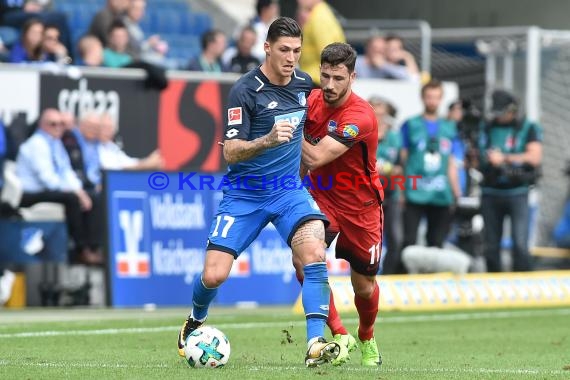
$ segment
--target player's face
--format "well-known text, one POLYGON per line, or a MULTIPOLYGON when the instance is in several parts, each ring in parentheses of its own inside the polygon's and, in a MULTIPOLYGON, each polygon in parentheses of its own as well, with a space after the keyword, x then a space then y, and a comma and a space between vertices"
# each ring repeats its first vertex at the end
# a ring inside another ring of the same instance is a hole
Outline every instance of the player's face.
POLYGON ((342 104, 348 95, 353 81, 355 77, 355 72, 349 73, 347 67, 343 64, 332 66, 328 64, 321 65, 320 73, 321 87, 323 91, 323 100, 330 105, 335 106, 342 104))
POLYGON ((291 77, 300 57, 301 51, 301 38, 295 37, 280 37, 273 43, 265 42, 266 61, 273 72, 277 75, 283 77, 291 77))
POLYGON ((423 95, 423 100, 425 108, 425 112, 428 114, 436 114, 442 99, 443 93, 442 88, 427 88, 423 95))

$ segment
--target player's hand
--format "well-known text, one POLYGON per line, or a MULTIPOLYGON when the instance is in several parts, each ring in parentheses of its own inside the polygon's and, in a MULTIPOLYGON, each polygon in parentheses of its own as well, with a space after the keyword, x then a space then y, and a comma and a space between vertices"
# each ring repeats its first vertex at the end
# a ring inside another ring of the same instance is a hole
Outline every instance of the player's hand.
POLYGON ((293 133, 296 128, 292 123, 283 121, 285 122, 279 122, 274 125, 271 131, 268 135, 269 146, 273 147, 281 144, 290 142, 293 137, 293 133))

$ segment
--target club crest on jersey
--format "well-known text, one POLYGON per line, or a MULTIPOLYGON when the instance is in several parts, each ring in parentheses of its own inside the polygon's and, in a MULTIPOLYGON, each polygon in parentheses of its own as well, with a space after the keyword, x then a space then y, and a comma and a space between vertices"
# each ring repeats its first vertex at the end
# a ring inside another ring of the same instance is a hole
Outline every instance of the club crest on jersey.
POLYGON ((337 122, 333 120, 330 120, 328 124, 328 132, 332 132, 336 130, 337 126, 337 122))
POLYGON ((298 92, 298 97, 299 103, 301 106, 305 106, 307 103, 306 97, 304 92, 300 92, 299 94, 298 92))
POLYGON ((359 130, 357 126, 352 124, 350 124, 343 127, 343 136, 349 138, 354 138, 359 135, 359 130))
POLYGON ((242 107, 236 107, 232 108, 228 108, 228 126, 242 124, 242 107))

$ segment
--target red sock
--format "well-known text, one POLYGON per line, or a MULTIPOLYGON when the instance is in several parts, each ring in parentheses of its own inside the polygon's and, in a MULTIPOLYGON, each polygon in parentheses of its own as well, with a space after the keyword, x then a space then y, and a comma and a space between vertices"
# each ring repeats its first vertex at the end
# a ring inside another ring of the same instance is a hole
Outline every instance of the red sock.
POLYGON ((330 296, 329 309, 329 313, 328 318, 326 323, 330 329, 333 336, 338 334, 347 335, 348 333, 346 329, 343 325, 340 316, 337 311, 335 306, 334 299, 332 291, 331 290, 330 296))
POLYGON ((377 283, 375 283, 375 287, 371 297, 367 299, 355 295, 355 305, 359 315, 359 322, 358 335, 360 340, 363 341, 372 339, 374 335, 374 325, 378 311, 379 297, 379 288, 377 283))
MULTIPOLYGON (((342 321, 335 306, 332 290, 330 294, 329 305, 329 313, 328 318, 326 323, 330 329, 333 336, 338 334, 347 335, 348 333, 345 327, 343 326, 342 321)), ((302 286, 303 283, 303 277, 296 273, 297 279, 302 286)))

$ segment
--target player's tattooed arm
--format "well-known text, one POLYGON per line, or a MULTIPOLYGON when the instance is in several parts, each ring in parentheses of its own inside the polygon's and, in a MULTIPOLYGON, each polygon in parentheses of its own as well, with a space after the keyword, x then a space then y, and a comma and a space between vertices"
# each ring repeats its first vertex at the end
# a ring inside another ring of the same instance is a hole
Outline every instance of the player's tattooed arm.
POLYGON ((239 139, 229 139, 224 142, 223 154, 226 161, 230 164, 232 164, 248 160, 256 156, 267 149, 290 141, 293 136, 293 132, 295 128, 291 123, 285 122, 281 122, 274 125, 270 132, 266 135, 250 141, 239 139))

